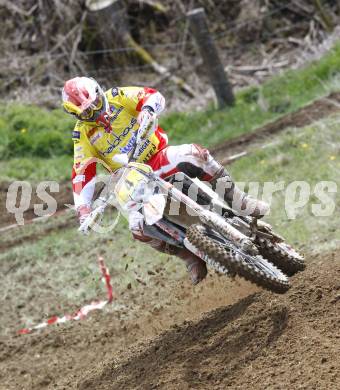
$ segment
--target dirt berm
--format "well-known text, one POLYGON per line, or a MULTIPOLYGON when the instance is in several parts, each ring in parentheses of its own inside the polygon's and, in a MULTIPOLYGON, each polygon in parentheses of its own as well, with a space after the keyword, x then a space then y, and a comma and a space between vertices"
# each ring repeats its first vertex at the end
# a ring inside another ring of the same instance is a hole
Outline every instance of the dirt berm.
POLYGON ((284 295, 275 295, 268 292, 262 292, 251 295, 230 306, 221 308, 209 313, 197 322, 188 322, 171 329, 155 339, 138 345, 122 355, 117 356, 75 379, 65 382, 65 389, 75 386, 80 389, 223 389, 338 389, 340 381, 339 370, 340 357, 339 353, 340 275, 340 255, 331 254, 327 256, 314 258, 306 271, 294 277, 292 289, 284 295))

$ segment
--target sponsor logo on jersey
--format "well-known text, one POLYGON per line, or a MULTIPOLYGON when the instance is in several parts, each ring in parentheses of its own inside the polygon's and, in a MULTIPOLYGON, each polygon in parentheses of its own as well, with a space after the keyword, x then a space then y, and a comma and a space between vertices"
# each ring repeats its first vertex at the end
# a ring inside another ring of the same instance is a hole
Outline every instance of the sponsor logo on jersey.
POLYGON ((152 142, 149 140, 147 140, 141 147, 138 152, 138 157, 143 153, 150 144, 152 142))
POLYGON ((91 145, 93 145, 101 138, 103 134, 102 132, 99 132, 96 134, 91 138, 90 137, 90 141, 91 145))
POLYGON ((75 139, 80 139, 80 131, 73 131, 72 134, 72 138, 75 139))
POLYGON ((89 138, 92 137, 97 129, 98 128, 94 127, 92 128, 88 131, 87 135, 89 138))
MULTIPOLYGON (((128 143, 128 144, 121 148, 120 147, 120 152, 124 154, 127 154, 134 148, 137 136, 137 132, 135 132, 130 139, 128 143)), ((137 157, 139 157, 147 148, 150 144, 152 142, 148 139, 143 144, 138 151, 137 157)))
POLYGON ((156 110, 154 111, 159 112, 163 109, 162 108, 161 104, 157 103, 155 103, 155 106, 156 110))
POLYGON ((146 94, 144 89, 140 91, 139 91, 137 95, 138 100, 142 100, 145 96, 146 94))
POLYGON ((122 132, 112 143, 108 140, 107 141, 109 145, 108 149, 106 151, 102 152, 99 152, 104 156, 109 155, 115 148, 119 146, 119 145, 122 141, 129 133, 137 122, 138 121, 134 118, 132 118, 130 123, 122 132))
POLYGON ((121 107, 118 109, 117 109, 113 106, 110 107, 111 114, 115 113, 114 114, 111 118, 110 116, 110 122, 112 123, 117 119, 120 114, 124 109, 125 108, 121 107))
POLYGON ((111 89, 112 98, 113 97, 114 97, 118 95, 119 93, 118 88, 115 87, 111 89))
POLYGON ((81 162, 76 162, 74 166, 76 170, 82 169, 85 165, 85 164, 81 162))
POLYGON ((144 163, 148 161, 154 154, 157 149, 156 145, 153 144, 151 149, 148 153, 143 160, 144 163))
POLYGON ((133 148, 135 144, 137 137, 137 130, 131 137, 127 144, 123 147, 120 148, 120 152, 124 154, 126 154, 130 152, 133 148))

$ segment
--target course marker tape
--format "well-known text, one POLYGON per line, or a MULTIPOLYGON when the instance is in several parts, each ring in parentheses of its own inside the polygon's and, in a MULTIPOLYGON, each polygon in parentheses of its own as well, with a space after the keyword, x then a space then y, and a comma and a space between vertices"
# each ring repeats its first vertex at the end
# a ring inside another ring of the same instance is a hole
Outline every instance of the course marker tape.
POLYGON ((41 323, 29 328, 24 328, 18 331, 18 334, 28 334, 33 332, 44 328, 50 325, 59 324, 65 323, 69 321, 76 321, 84 319, 89 313, 95 310, 100 310, 104 308, 107 304, 112 302, 116 297, 113 292, 111 283, 111 279, 108 268, 106 266, 102 257, 99 257, 98 260, 99 267, 102 274, 102 279, 106 285, 107 293, 107 301, 94 301, 89 304, 84 306, 78 310, 75 314, 71 315, 65 315, 62 317, 54 316, 41 323))

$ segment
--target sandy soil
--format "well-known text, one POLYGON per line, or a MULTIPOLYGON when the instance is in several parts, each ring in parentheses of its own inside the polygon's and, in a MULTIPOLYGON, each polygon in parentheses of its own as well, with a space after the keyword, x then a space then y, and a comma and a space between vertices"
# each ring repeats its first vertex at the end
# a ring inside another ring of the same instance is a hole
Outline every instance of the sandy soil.
POLYGON ((337 389, 340 382, 339 364, 340 286, 340 257, 335 254, 313 259, 307 271, 295 277, 290 291, 281 297, 265 292, 250 295, 230 306, 220 308, 205 315, 199 320, 174 327, 153 340, 139 345, 123 354, 113 354, 112 358, 77 377, 64 381, 66 388, 73 386, 80 389, 223 389, 227 388, 238 389, 252 388, 257 389, 280 389, 295 388, 318 389, 337 389))
MULTIPOLYGON (((108 359, 114 355, 130 349, 132 345, 142 340, 153 338, 176 324, 199 318, 202 313, 237 302, 241 298, 258 291, 258 288, 244 281, 231 281, 224 277, 212 274, 207 280, 195 288, 190 285, 186 277, 176 282, 161 275, 154 278, 152 283, 144 287, 144 291, 137 294, 132 291, 127 293, 102 312, 95 312, 86 319, 80 322, 51 327, 40 332, 28 335, 18 335, 14 333, 0 338, 0 389, 41 389, 62 383, 66 376, 71 383, 80 374, 108 359)), ((8 315, 7 321, 15 324, 15 313, 8 315)), ((73 386, 68 383, 65 388, 69 388, 73 386)))
POLYGON ((307 270, 293 278, 291 291, 283 295, 262 292, 245 282, 233 282, 224 277, 212 276, 198 287, 193 289, 185 280, 174 283, 163 281, 162 288, 167 289, 168 301, 152 313, 144 313, 141 304, 147 305, 157 298, 148 291, 146 296, 135 297, 135 310, 131 309, 129 319, 122 319, 122 309, 114 308, 93 314, 87 320, 58 327, 54 326, 35 334, 23 336, 12 335, 0 339, 0 389, 42 389, 47 388, 74 389, 199 389, 252 388, 257 389, 274 388, 336 389, 339 382, 339 368, 340 270, 340 256, 334 253, 311 259, 307 270))

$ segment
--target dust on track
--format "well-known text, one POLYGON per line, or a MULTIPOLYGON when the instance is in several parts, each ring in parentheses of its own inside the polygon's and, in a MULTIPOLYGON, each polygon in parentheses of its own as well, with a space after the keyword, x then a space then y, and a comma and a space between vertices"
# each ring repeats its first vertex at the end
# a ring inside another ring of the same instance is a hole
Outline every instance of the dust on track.
POLYGON ((266 388, 277 389, 285 388, 336 389, 340 381, 339 364, 340 337, 339 333, 340 305, 340 256, 334 253, 327 256, 315 258, 306 271, 293 278, 293 285, 290 291, 284 295, 280 296, 265 292, 250 295, 230 306, 220 308, 207 314, 199 320, 174 327, 150 342, 145 342, 122 354, 112 354, 112 358, 76 378, 62 382, 67 388, 90 389, 207 389, 244 388, 262 389, 266 388))

